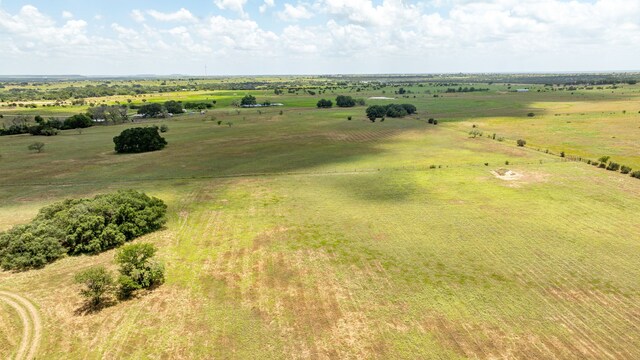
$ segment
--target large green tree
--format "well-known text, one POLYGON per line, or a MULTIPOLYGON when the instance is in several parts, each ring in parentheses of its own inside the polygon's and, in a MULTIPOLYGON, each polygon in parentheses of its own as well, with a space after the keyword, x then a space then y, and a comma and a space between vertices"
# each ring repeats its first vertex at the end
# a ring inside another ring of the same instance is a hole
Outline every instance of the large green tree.
POLYGON ((137 153, 161 150, 167 145, 167 141, 161 136, 157 127, 140 127, 123 130, 120 135, 113 138, 115 145, 115 151, 119 153, 137 153))

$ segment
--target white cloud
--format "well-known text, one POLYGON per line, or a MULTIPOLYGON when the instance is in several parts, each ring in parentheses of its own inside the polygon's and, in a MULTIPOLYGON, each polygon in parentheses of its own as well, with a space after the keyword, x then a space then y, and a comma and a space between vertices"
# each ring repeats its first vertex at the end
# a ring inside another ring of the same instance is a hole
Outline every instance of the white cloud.
POLYGON ((63 11, 62 14, 62 18, 65 19, 69 19, 73 18, 74 15, 71 12, 67 11, 63 11))
POLYGON ((135 9, 131 11, 130 15, 133 20, 137 22, 141 23, 145 21, 145 17, 141 10, 137 10, 139 9, 135 9))
POLYGON ((248 0, 213 0, 214 4, 221 10, 230 10, 238 13, 243 17, 248 17, 244 11, 244 6, 248 0))
POLYGON ((93 18, 94 20, 98 20, 98 21, 103 19, 103 16, 100 14, 96 14, 93 18))
POLYGON ((261 14, 265 13, 268 9, 275 6, 275 1, 273 0, 264 0, 264 2, 263 4, 259 6, 259 11, 261 14))
POLYGON ((313 13, 310 12, 305 5, 301 4, 295 5, 295 6, 288 3, 284 4, 284 10, 278 13, 279 18, 284 21, 296 21, 300 20, 309 19, 313 17, 313 13))
POLYGON ((188 9, 182 8, 177 11, 172 13, 165 13, 154 10, 148 10, 146 13, 156 20, 170 22, 177 21, 175 22, 195 21, 196 19, 192 13, 188 9))
MULTIPOLYGON (((399 0, 317 0, 313 2, 283 3, 283 9, 275 15, 280 19, 298 22, 274 31, 266 21, 249 19, 245 11, 246 0, 214 0, 217 7, 241 14, 242 18, 231 18, 219 15, 196 18, 186 7, 170 14, 152 10, 131 10, 130 17, 103 29, 88 26, 85 20, 46 15, 32 5, 23 6, 16 14, 0 9, 0 45, 5 51, 0 54, 3 69, 27 69, 21 72, 52 72, 55 58, 63 72, 76 73, 75 66, 91 63, 100 71, 110 66, 114 73, 189 72, 188 64, 217 63, 222 72, 247 71, 239 64, 252 61, 261 65, 251 71, 259 74, 277 71, 325 72, 334 67, 341 72, 524 71, 634 69, 640 54, 640 2, 621 0, 480 0, 441 0, 447 10, 433 5, 415 5, 399 0), (74 60, 92 56, 92 62, 74 60), (24 59, 39 59, 28 66, 24 59), (152 55, 163 52, 162 60, 152 55), (183 23, 162 24, 155 21, 183 23), (316 17, 312 24, 305 19, 316 17), (129 63, 123 59, 136 59, 129 63)), ((275 0, 263 0, 264 12, 275 6, 275 0)))

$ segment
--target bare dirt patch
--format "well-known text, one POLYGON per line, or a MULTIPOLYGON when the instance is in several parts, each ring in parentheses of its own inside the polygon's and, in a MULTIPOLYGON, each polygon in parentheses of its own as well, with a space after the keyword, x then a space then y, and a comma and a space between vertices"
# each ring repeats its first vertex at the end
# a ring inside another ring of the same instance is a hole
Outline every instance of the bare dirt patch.
POLYGON ((502 180, 509 181, 519 180, 523 178, 523 174, 507 169, 497 169, 490 172, 494 175, 494 176, 502 180))
POLYGON ((506 186, 516 188, 520 187, 524 185, 546 182, 550 174, 528 171, 516 171, 508 169, 502 168, 500 169, 490 171, 491 174, 497 178, 504 181, 506 186))

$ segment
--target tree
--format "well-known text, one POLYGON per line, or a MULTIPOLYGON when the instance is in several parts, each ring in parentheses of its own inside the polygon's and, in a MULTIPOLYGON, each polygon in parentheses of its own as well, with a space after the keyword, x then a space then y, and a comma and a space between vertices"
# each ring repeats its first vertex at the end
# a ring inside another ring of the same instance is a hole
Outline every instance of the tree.
POLYGON ((120 286, 120 295, 125 298, 130 297, 133 292, 138 289, 155 287, 164 283, 164 265, 154 258, 157 250, 154 245, 147 243, 140 243, 136 244, 131 244, 124 246, 117 251, 115 256, 115 260, 119 267, 120 276, 118 282, 120 286))
POLYGON ((173 101, 175 100, 171 100, 164 103, 165 110, 166 109, 169 113, 176 114, 180 114, 184 112, 183 107, 181 102, 173 101))
POLYGON ((158 103, 148 103, 150 104, 145 104, 140 107, 137 112, 140 114, 144 115, 146 117, 154 117, 162 113, 164 109, 162 105, 158 103))
POLYGON ((241 106, 250 106, 258 104, 256 98, 252 95, 245 95, 241 100, 241 106))
POLYGON ((413 114, 417 112, 417 107, 411 104, 401 104, 401 105, 409 115, 413 114))
POLYGON ((113 105, 107 108, 106 119, 111 121, 114 124, 123 123, 128 120, 128 110, 126 105, 113 105))
POLYGON ((331 100, 323 99, 322 99, 317 102, 317 107, 320 108, 330 108, 334 105, 333 104, 331 100))
POLYGON ((28 150, 35 151, 38 153, 40 153, 45 150, 44 149, 45 144, 41 142, 34 142, 28 146, 28 150))
POLYGON ((526 145, 526 141, 522 139, 518 139, 517 142, 517 146, 520 147, 524 147, 526 145))
POLYGON ((74 279, 76 283, 84 286, 80 290, 80 294, 88 300, 90 307, 95 308, 99 306, 104 300, 105 296, 112 292, 114 288, 114 280, 112 274, 104 266, 100 266, 96 267, 93 267, 76 274, 74 279))
POLYGON ((137 153, 161 150, 167 145, 167 141, 160 135, 157 127, 140 127, 136 128, 125 129, 120 135, 113 138, 115 145, 115 151, 119 153, 137 153))
POLYGON ((76 114, 64 120, 63 127, 65 129, 70 129, 85 128, 93 126, 93 122, 91 118, 84 114, 76 114))
POLYGON ((356 105, 356 101, 350 96, 340 95, 336 97, 336 105, 339 107, 353 107, 356 105))
POLYGON ((370 105, 366 110, 366 116, 373 122, 375 122, 375 119, 384 117, 386 114, 386 109, 384 106, 378 105, 370 105))

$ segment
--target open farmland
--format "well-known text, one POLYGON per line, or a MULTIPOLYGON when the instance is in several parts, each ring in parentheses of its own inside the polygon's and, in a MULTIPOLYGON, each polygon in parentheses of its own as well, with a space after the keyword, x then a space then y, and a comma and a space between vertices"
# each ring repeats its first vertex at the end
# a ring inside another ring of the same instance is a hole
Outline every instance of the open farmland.
MULTIPOLYGON (((43 154, 26 151, 35 136, 19 135, 0 137, 0 231, 30 221, 41 207, 60 200, 131 188, 162 198, 169 206, 166 228, 135 241, 155 243, 167 268, 166 284, 151 292, 93 313, 84 313, 73 275, 98 263, 113 269, 113 250, 94 256, 69 256, 42 269, 23 272, 0 272, 0 289, 23 295, 36 306, 43 323, 38 358, 251 358, 258 354, 263 358, 532 358, 634 359, 640 357, 640 180, 557 156, 560 151, 594 160, 604 155, 640 170, 640 86, 626 85, 613 90, 551 91, 534 84, 530 93, 510 93, 507 84, 492 84, 486 93, 443 93, 433 84, 406 86, 412 93, 405 98, 393 94, 397 86, 357 92, 350 87, 315 95, 301 92, 276 96, 270 90, 194 92, 194 100, 220 100, 216 108, 205 113, 143 120, 142 125, 168 124, 167 147, 161 151, 128 155, 114 154, 112 138, 134 123, 62 131, 56 136, 38 138, 46 144, 43 154), (398 97, 378 103, 407 102, 419 107, 416 115, 371 123, 364 115, 364 107, 315 109, 316 100, 342 93, 360 97, 381 96, 398 97), (285 104, 282 108, 237 109, 228 105, 248 93, 285 104), (468 135, 474 123, 485 134, 474 139, 468 135), (508 169, 519 175, 509 179, 498 176, 508 169), (517 147, 515 139, 527 139, 527 147, 517 147), (495 133, 506 139, 500 142, 486 136, 495 133), (430 116, 440 120, 438 126, 426 123, 430 116)), ((0 303, 0 357, 14 356, 22 329, 20 317, 6 303, 0 303)), ((2 114, 43 114, 52 108, 12 109, 0 108, 2 114)), ((174 99, 184 93, 149 94, 148 102, 174 99)), ((123 100, 107 97, 105 103, 123 100)))

